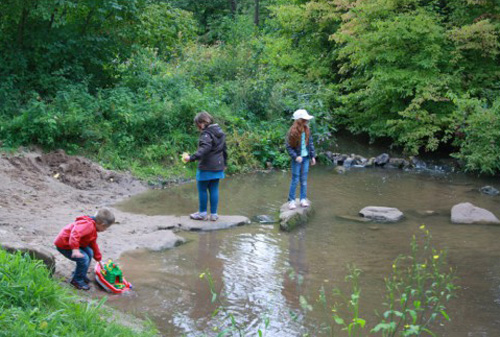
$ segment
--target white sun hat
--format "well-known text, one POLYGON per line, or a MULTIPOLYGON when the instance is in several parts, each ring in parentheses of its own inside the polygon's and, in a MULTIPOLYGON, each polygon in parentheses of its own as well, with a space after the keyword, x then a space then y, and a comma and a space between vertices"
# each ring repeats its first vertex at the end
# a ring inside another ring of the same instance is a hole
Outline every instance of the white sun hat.
POLYGON ((296 120, 300 119, 309 120, 315 117, 312 116, 310 115, 309 114, 305 109, 299 109, 295 111, 293 115, 293 119, 296 120))

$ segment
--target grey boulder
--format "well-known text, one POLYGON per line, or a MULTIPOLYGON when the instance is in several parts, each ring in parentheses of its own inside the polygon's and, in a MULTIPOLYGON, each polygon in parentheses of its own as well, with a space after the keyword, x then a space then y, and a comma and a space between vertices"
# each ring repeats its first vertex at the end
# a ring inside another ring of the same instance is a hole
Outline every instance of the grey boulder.
POLYGON ((472 204, 468 202, 464 202, 456 205, 452 207, 451 212, 451 223, 462 224, 500 224, 500 220, 492 213, 485 209, 477 207, 472 204))
POLYGON ((373 206, 369 206, 362 209, 359 213, 362 216, 369 219, 380 222, 397 222, 403 218, 403 213, 396 208, 387 207, 373 206))

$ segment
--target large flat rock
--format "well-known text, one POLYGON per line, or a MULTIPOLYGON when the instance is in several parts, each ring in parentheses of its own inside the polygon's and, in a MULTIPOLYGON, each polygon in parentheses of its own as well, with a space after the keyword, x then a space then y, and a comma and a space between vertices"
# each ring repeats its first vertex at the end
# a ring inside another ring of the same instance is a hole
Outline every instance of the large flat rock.
POLYGON ((288 206, 288 202, 284 204, 280 207, 280 229, 286 231, 290 231, 302 224, 306 224, 313 212, 312 205, 309 200, 310 206, 308 207, 301 207, 298 198, 296 201, 297 208, 291 211, 288 206))
POLYGON ((139 249, 145 249, 153 251, 160 251, 173 248, 185 242, 185 239, 175 235, 172 231, 168 230, 161 230, 152 232, 139 235, 134 238, 134 246, 130 248, 139 249))
POLYGON ((368 206, 360 210, 359 214, 365 218, 375 221, 380 222, 397 222, 403 218, 403 213, 396 208, 388 207, 372 206, 368 206))
POLYGON ((500 224, 500 220, 491 212, 485 209, 477 207, 472 204, 468 202, 464 202, 456 205, 452 207, 451 214, 451 219, 452 223, 461 224, 500 224))
POLYGON ((208 221, 194 220, 189 218, 189 216, 181 216, 179 219, 179 228, 184 230, 191 231, 208 231, 225 229, 229 228, 243 225, 251 223, 250 219, 244 216, 227 216, 221 215, 217 221, 213 221, 207 220, 208 221))

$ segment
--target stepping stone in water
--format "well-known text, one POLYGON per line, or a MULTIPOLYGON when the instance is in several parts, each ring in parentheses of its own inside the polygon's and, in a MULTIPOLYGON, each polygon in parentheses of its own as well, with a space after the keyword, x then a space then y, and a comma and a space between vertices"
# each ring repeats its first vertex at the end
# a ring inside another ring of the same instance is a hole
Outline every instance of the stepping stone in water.
POLYGON ((312 205, 308 199, 309 205, 310 206, 305 208, 300 205, 300 200, 296 199, 297 208, 291 211, 288 206, 288 202, 282 205, 280 209, 280 229, 286 231, 290 231, 299 225, 307 223, 309 219, 313 212, 312 205))
POLYGON ((470 203, 466 202, 467 203, 461 203, 454 206, 451 211, 451 222, 459 224, 473 224, 477 223, 482 224, 500 224, 500 220, 492 213, 485 209, 477 207, 470 203))
POLYGON ((362 209, 359 213, 363 217, 379 222, 397 222, 403 218, 403 213, 396 208, 386 207, 373 206, 369 206, 362 209))
POLYGON ((209 221, 211 220, 203 221, 190 219, 189 216, 181 216, 179 220, 179 227, 184 230, 191 231, 208 231, 224 229, 243 225, 248 224, 251 222, 247 217, 241 216, 227 216, 221 215, 217 221, 209 221))

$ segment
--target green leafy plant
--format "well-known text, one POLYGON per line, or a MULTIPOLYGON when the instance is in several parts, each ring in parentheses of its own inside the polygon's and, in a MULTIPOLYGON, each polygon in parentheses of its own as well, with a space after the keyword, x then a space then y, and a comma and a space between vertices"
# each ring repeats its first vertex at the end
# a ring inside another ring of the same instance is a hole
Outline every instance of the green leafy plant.
POLYGON ((425 226, 421 226, 422 236, 413 236, 411 243, 411 255, 398 257, 393 264, 392 275, 385 280, 386 286, 386 304, 387 309, 382 315, 382 321, 373 328, 371 332, 381 332, 383 336, 416 336, 426 333, 434 336, 431 325, 440 317, 449 322, 450 318, 446 311, 446 304, 455 294, 457 287, 454 283, 455 279, 454 271, 446 266, 446 252, 437 250, 431 246, 431 235, 425 226))
POLYGON ((2 328, 0 336, 15 336, 26 337, 35 335, 46 336, 85 336, 89 335, 98 336, 155 336, 158 331, 151 325, 145 327, 140 331, 134 331, 121 325, 112 319, 109 310, 103 307, 106 297, 99 301, 83 301, 67 289, 62 287, 50 275, 48 270, 42 262, 33 260, 26 254, 10 254, 0 248, 0 324, 2 328))

